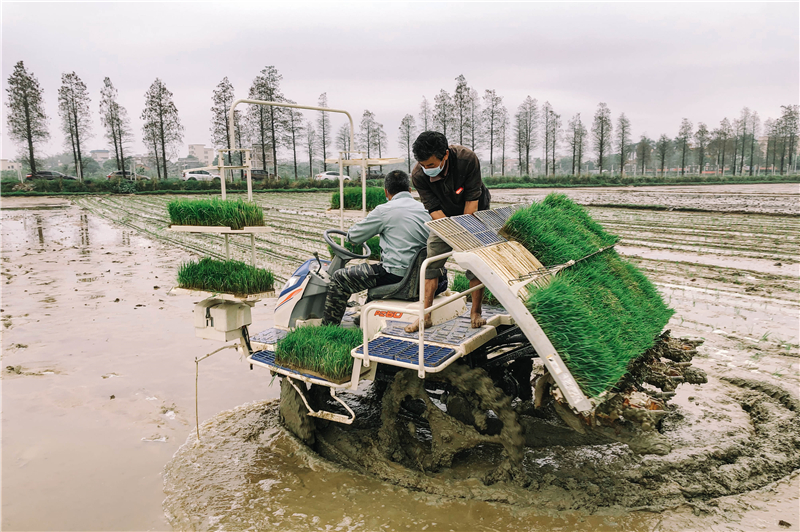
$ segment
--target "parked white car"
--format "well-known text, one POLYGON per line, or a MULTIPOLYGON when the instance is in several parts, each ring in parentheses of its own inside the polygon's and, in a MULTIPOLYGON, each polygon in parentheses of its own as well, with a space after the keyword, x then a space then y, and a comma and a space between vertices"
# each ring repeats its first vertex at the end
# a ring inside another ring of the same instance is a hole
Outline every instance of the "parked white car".
MULTIPOLYGON (((336 171, 328 171, 315 175, 315 180, 331 180, 340 181, 340 174, 336 171)), ((344 181, 349 181, 350 177, 344 174, 344 181)))
POLYGON ((215 179, 220 179, 220 176, 216 174, 213 174, 205 170, 194 170, 190 171, 183 171, 181 179, 185 181, 191 180, 204 181, 212 181, 215 179))

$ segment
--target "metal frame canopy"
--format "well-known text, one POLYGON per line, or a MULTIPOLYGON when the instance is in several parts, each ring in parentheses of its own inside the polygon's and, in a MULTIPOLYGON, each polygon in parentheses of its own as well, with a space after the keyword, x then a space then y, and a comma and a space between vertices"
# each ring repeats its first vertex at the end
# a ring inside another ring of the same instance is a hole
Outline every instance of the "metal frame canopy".
MULTIPOLYGON (((338 113, 346 115, 349 121, 350 131, 350 146, 354 147, 354 124, 353 119, 349 112, 344 110, 313 106, 308 106, 281 102, 246 99, 238 99, 233 102, 229 111, 229 144, 235 151, 235 129, 234 114, 236 106, 242 103, 257 105, 302 109, 326 112, 338 113)), ((344 229, 344 181, 343 177, 344 173, 344 166, 342 158, 340 156, 339 164, 340 222, 340 229, 344 229)), ((362 176, 362 211, 366 215, 366 176, 362 176)), ((252 191, 248 190, 250 199, 252 199, 252 191)), ((248 178, 248 187, 251 188, 251 183, 248 178)))

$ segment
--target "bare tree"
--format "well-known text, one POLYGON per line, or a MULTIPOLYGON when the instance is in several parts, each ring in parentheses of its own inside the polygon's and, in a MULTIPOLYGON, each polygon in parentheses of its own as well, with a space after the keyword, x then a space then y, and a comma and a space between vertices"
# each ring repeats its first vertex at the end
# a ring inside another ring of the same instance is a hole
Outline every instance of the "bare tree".
POLYGON ((688 119, 684 118, 681 124, 678 135, 675 140, 676 146, 681 150, 681 176, 683 176, 685 172, 686 160, 688 154, 691 147, 691 141, 693 126, 691 122, 688 119))
POLYGON ((550 136, 551 128, 550 123, 551 117, 553 113, 551 105, 548 100, 542 107, 542 123, 543 143, 545 170, 545 176, 549 176, 549 158, 550 136))
MULTIPOLYGON (((277 147, 281 134, 282 121, 285 108, 271 106, 255 105, 251 107, 249 116, 253 130, 260 146, 261 160, 266 170, 266 145, 271 146, 273 165, 273 174, 277 176, 277 147)), ((249 98, 266 101, 284 101, 284 96, 280 89, 280 84, 282 77, 274 66, 266 66, 254 80, 249 92, 249 98)))
MULTIPOLYGON (((337 148, 342 151, 345 159, 350 159, 350 151, 354 149, 351 145, 351 141, 349 124, 343 124, 337 132, 336 141, 337 148)), ((350 176, 350 168, 348 165, 346 168, 347 175, 350 176)))
POLYGON ((167 149, 172 148, 183 140, 183 127, 180 122, 178 111, 172 99, 173 95, 157 77, 145 95, 145 106, 141 115, 145 137, 151 137, 155 145, 156 157, 160 159, 163 171, 164 178, 168 177, 166 161, 168 160, 167 149))
POLYGON ((732 132, 731 139, 733 143, 733 164, 731 165, 732 171, 732 175, 736 175, 738 166, 739 146, 739 139, 741 135, 743 135, 742 121, 739 119, 734 119, 732 125, 732 132))
POLYGON ((484 108, 482 112, 482 120, 484 129, 484 133, 488 141, 490 160, 490 175, 493 175, 493 157, 496 140, 503 112, 508 113, 503 106, 503 98, 497 95, 494 89, 491 90, 487 89, 484 94, 484 108))
POLYGON ((600 103, 595 114, 591 131, 594 143, 594 147, 597 154, 599 170, 602 175, 604 165, 604 161, 611 148, 612 123, 610 110, 605 103, 600 103))
POLYGON ((701 122, 698 124, 698 128, 694 136, 697 156, 697 160, 699 167, 698 173, 702 175, 705 165, 706 150, 710 139, 710 134, 705 124, 701 122))
POLYGON ((760 119, 757 112, 753 112, 751 116, 750 125, 750 142, 749 175, 753 177, 754 169, 756 163, 755 159, 756 151, 755 149, 757 136, 760 132, 760 119))
MULTIPOLYGON (((286 108, 284 113, 285 127, 284 126, 285 145, 292 150, 293 159, 294 175, 295 179, 298 178, 297 155, 297 149, 299 141, 304 135, 304 118, 302 112, 293 108, 286 108)), ((297 103, 291 100, 287 100, 287 103, 297 103)))
POLYGON ((506 175, 506 143, 508 140, 508 111, 505 107, 501 107, 500 119, 497 125, 497 141, 500 146, 500 175, 506 175))
POLYGON ((150 155, 149 159, 153 162, 150 164, 156 168, 158 179, 161 179, 162 175, 161 164, 161 158, 159 154, 159 149, 158 124, 154 121, 148 121, 143 124, 143 141, 150 155))
POLYGON ((506 147, 509 131, 509 117, 507 109, 502 105, 497 131, 498 133, 498 140, 501 150, 501 175, 505 175, 506 147))
POLYGON ((433 126, 432 109, 427 99, 423 95, 423 99, 420 105, 420 111, 418 116, 420 124, 422 131, 429 131, 433 126))
MULTIPOLYGON (((229 137, 230 124, 229 110, 235 99, 233 86, 225 76, 212 93, 212 117, 210 130, 212 142, 216 148, 233 149, 229 137)), ((234 134, 239 147, 243 148, 242 142, 241 111, 237 109, 234 113, 234 134)), ((223 158, 223 164, 232 165, 232 151, 223 158)), ((239 151, 239 165, 243 165, 243 153, 239 151)), ((240 171, 241 178, 244 171, 240 171)))
POLYGON ((101 90, 100 111, 101 122, 106 132, 106 137, 113 145, 118 170, 124 170, 125 163, 124 152, 124 146, 131 133, 126 109, 117 102, 118 93, 111 81, 107 76, 104 80, 104 85, 101 90))
POLYGON ((559 133, 561 124, 559 115, 554 112, 550 103, 546 101, 542 109, 544 143, 545 175, 547 176, 550 169, 555 176, 556 170, 556 157, 555 153, 557 146, 559 133))
POLYGON ((463 75, 459 75, 456 79, 457 83, 454 93, 453 100, 453 109, 454 131, 458 140, 458 145, 465 145, 470 126, 469 119, 470 119, 469 108, 470 90, 463 75))
POLYGON ((651 158, 653 147, 653 140, 648 138, 646 134, 642 134, 639 141, 636 146, 636 157, 641 169, 640 174, 645 175, 647 164, 651 163, 651 158))
POLYGON ((629 147, 631 143, 630 132, 631 127, 629 119, 626 117, 625 113, 621 113, 618 119, 617 126, 617 145, 620 156, 620 175, 624 177, 625 166, 629 157, 629 147))
POLYGON ((572 163, 571 174, 574 175, 580 175, 582 162, 583 151, 585 140, 587 133, 586 129, 581 120, 580 113, 578 113, 568 123, 569 130, 568 137, 568 143, 572 157, 572 163))
MULTIPOLYGON (((319 111, 320 115, 317 122, 317 126, 319 131, 319 140, 322 153, 322 157, 323 171, 327 171, 327 162, 326 164, 328 146, 330 145, 331 128, 330 123, 329 113, 325 111, 319 111)), ((322 93, 319 98, 318 103, 318 107, 328 108, 327 93, 322 93)))
POLYGON ((375 114, 365 109, 359 127, 359 131, 357 135, 358 147, 367 153, 367 158, 370 158, 375 147, 375 138, 377 134, 376 129, 375 114))
POLYGON ((398 144, 400 148, 407 152, 407 164, 409 175, 411 172, 411 151, 415 137, 415 120, 413 116, 409 114, 406 114, 401 121, 399 129, 399 135, 398 144))
POLYGON ((672 147, 672 141, 664 134, 662 134, 656 143, 656 150, 658 158, 662 179, 665 175, 665 167, 667 158, 672 147))
POLYGON ((745 146, 747 134, 749 123, 751 119, 751 115, 750 111, 748 107, 744 107, 741 112, 740 118, 741 126, 741 150, 740 148, 741 155, 739 169, 739 173, 742 174, 743 172, 745 153, 745 146))
POLYGON ((28 154, 21 159, 28 163, 32 174, 36 173, 35 149, 36 145, 49 139, 49 132, 47 128, 47 122, 48 118, 44 110, 43 91, 40 87, 37 79, 25 69, 23 61, 18 61, 8 79, 6 107, 10 110, 7 116, 8 132, 9 137, 17 143, 26 145, 28 154))
POLYGON ((733 131, 730 121, 725 117, 720 124, 718 141, 719 139, 721 150, 721 163, 720 167, 724 176, 725 171, 725 158, 727 145, 733 131))
POLYGON ((432 116, 432 122, 433 130, 441 132, 447 137, 449 129, 452 134, 453 116, 453 101, 450 95, 443 89, 434 99, 434 106, 432 116))
POLYGON ((800 106, 796 105, 790 105, 786 106, 781 106, 782 114, 780 118, 777 122, 781 144, 781 153, 780 172, 783 176, 785 167, 791 172, 793 161, 796 157, 797 148, 798 130, 800 127, 800 106))
MULTIPOLYGON (((387 136, 384 130, 383 124, 375 122, 376 128, 375 142, 375 146, 378 152, 378 157, 382 159, 382 150, 385 148, 387 140, 387 136)), ((379 167, 379 172, 383 175, 383 168, 381 164, 379 167)))
POLYGON ((483 141, 482 135, 483 131, 480 122, 481 111, 479 94, 476 90, 471 88, 470 90, 469 103, 469 135, 470 147, 474 153, 478 150, 483 141))
POLYGON ((62 84, 58 92, 59 114, 62 120, 62 126, 68 141, 68 145, 72 148, 75 167, 79 178, 83 179, 83 167, 81 143, 91 136, 90 97, 86 86, 75 72, 62 74, 62 84))
POLYGON ((520 167, 520 172, 524 166, 526 175, 530 175, 530 151, 535 148, 537 141, 537 131, 539 123, 538 104, 537 100, 528 96, 519 107, 515 119, 515 129, 520 167))
POLYGON ((311 121, 307 121, 304 128, 304 138, 308 156, 309 166, 309 179, 313 179, 314 174, 313 169, 313 159, 316 147, 318 143, 316 131, 314 125, 311 121))

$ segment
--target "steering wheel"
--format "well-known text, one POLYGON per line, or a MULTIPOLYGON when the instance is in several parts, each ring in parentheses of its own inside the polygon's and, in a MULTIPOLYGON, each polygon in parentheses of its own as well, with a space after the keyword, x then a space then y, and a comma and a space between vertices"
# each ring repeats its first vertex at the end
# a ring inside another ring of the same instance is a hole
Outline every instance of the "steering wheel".
POLYGON ((333 249, 334 253, 342 258, 351 259, 368 259, 371 255, 371 250, 366 242, 362 243, 362 250, 363 254, 359 255, 349 250, 338 243, 331 238, 332 234, 343 236, 346 240, 347 232, 336 229, 329 229, 323 232, 323 237, 326 243, 333 249))

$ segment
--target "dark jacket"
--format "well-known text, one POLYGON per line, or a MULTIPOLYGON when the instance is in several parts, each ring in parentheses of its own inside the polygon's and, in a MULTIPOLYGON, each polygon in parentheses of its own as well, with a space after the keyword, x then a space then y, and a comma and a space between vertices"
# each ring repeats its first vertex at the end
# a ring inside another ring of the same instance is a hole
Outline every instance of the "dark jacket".
POLYGON ((478 200, 478 210, 488 210, 490 205, 490 193, 482 182, 479 159, 473 151, 460 145, 449 145, 449 156, 445 166, 438 176, 432 178, 426 175, 418 162, 415 166, 411 176, 412 184, 419 194, 422 202, 430 214, 440 209, 448 217, 464 214, 465 202, 478 200))

